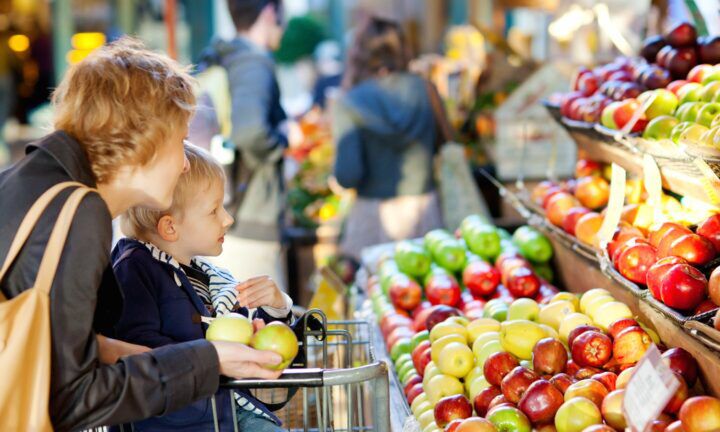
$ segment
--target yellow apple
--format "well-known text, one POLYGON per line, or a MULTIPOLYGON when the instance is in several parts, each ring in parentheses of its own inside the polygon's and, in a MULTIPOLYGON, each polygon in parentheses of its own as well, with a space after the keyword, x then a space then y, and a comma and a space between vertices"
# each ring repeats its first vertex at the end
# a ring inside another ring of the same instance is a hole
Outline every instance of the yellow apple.
MULTIPOLYGON (((545 330, 538 324, 534 322, 526 320, 514 320, 501 323, 501 344, 504 350, 514 355, 520 359, 528 360, 532 359, 532 351, 536 343, 540 340, 547 337, 545 330)), ((570 302, 565 303, 571 306, 570 302)), ((561 302, 555 303, 560 304, 561 302)))
POLYGON ((536 321, 541 308, 535 300, 527 298, 521 298, 512 302, 509 307, 507 314, 507 320, 515 320, 522 319, 532 321, 536 321))
POLYGON ((438 339, 431 344, 431 358, 434 363, 438 364, 440 353, 447 344, 454 342, 459 342, 465 344, 467 344, 466 338, 462 335, 455 334, 451 334, 442 337, 438 339))
POLYGON ((567 292, 560 292, 551 298, 550 303, 561 301, 570 301, 574 305, 576 310, 579 310, 579 299, 577 295, 573 293, 567 292))
POLYGON ((468 324, 466 328, 468 333, 468 340, 471 345, 479 336, 489 332, 499 332, 500 328, 500 323, 492 318, 480 318, 472 321, 468 324))
POLYGON ((467 332, 466 327, 462 325, 455 322, 444 321, 434 326, 431 331, 429 335, 429 339, 431 343, 439 339, 444 336, 455 334, 462 335, 463 338, 467 339, 467 332))
POLYGON ((473 350, 476 362, 475 364, 480 367, 483 367, 485 362, 489 356, 493 354, 493 353, 505 351, 500 341, 498 340, 492 340, 487 342, 483 345, 479 347, 477 351, 473 350))
POLYGON ((599 307, 593 317, 593 321, 604 331, 607 331, 610 325, 614 322, 620 319, 633 317, 632 313, 628 306, 621 302, 614 302, 606 303, 599 307))
POLYGON ((548 337, 551 337, 555 339, 559 339, 559 336, 558 331, 549 326, 545 324, 539 324, 541 328, 545 331, 548 337))
POLYGON ((453 316, 446 319, 445 322, 451 322, 459 324, 465 327, 469 324, 470 321, 465 317, 457 316, 453 316))
POLYGON ((549 326, 558 331, 561 322, 564 317, 576 311, 575 307, 572 302, 565 300, 561 300, 546 305, 541 308, 538 319, 538 322, 549 326))
POLYGON ((424 392, 414 398, 411 404, 411 410, 414 414, 415 412, 417 407, 421 404, 425 402, 428 402, 428 399, 426 393, 425 394, 424 392))
POLYGON ((559 336, 561 341, 567 343, 570 332, 576 328, 582 325, 592 325, 593 323, 591 318, 579 312, 575 312, 566 316, 562 321, 560 325, 559 332, 559 336))
POLYGON ((475 396, 485 389, 491 386, 487 381, 484 376, 480 376, 469 382, 465 384, 468 396, 470 401, 474 400, 475 396))
POLYGON ((484 377, 484 372, 482 367, 476 366, 463 378, 464 386, 465 384, 466 393, 469 393, 469 384, 474 380, 479 377, 484 377))
POLYGON ((463 385, 459 380, 459 379, 452 376, 442 374, 433 377, 429 382, 426 391, 428 398, 433 405, 435 404, 444 397, 460 394, 464 394, 464 389, 463 385))
POLYGON ((474 366, 474 357, 472 351, 465 342, 450 342, 441 351, 437 365, 443 374, 453 376, 457 378, 462 378, 466 376, 474 366))
POLYGON ((586 313, 587 304, 593 299, 598 296, 604 295, 609 296, 610 292, 602 288, 594 288, 582 294, 579 304, 580 308, 580 312, 586 313))
POLYGON ((425 429, 428 425, 435 423, 435 419, 433 410, 429 410, 421 414, 417 419, 421 427, 421 429, 425 429))
POLYGON ((594 320, 594 316, 596 315, 598 309, 604 304, 616 301, 613 296, 597 296, 588 304, 586 309, 584 313, 592 319, 594 320))
POLYGON ((435 376, 442 374, 439 369, 435 363, 431 361, 427 365, 424 372, 423 379, 423 386, 426 390, 428 387, 429 381, 435 376))
POLYGON ((500 329, 498 326, 498 331, 495 331, 484 333, 476 338, 472 345, 473 351, 476 352, 487 342, 493 340, 500 341, 500 335, 499 331, 500 329))
POLYGON ((431 403, 427 398, 427 395, 425 401, 420 403, 414 408, 412 408, 412 412, 415 417, 418 418, 423 413, 428 411, 433 412, 433 407, 431 403))

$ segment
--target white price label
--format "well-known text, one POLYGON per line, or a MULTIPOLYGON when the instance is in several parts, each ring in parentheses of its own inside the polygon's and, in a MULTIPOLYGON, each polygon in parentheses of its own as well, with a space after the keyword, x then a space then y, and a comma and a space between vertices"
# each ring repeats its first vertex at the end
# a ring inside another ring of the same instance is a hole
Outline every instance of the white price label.
POLYGON ((604 250, 608 244, 612 239, 616 229, 620 221, 625 198, 626 182, 626 170, 613 162, 610 189, 610 193, 606 213, 597 236, 599 240, 600 247, 604 250))
POLYGON ((632 376, 627 385, 623 403, 623 409, 628 427, 635 432, 644 432, 650 423, 658 417, 674 394, 680 384, 672 372, 662 361, 661 354, 653 343, 636 367, 632 376))

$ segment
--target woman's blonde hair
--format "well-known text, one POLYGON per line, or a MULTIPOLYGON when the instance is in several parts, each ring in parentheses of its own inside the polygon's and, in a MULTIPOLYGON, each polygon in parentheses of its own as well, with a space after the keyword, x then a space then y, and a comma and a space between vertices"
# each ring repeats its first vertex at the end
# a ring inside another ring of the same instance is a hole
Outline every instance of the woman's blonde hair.
POLYGON ((51 97, 55 113, 54 127, 67 133, 77 139, 85 151, 97 183, 110 181, 119 166, 136 165, 142 166, 151 161, 159 149, 181 130, 187 127, 195 106, 194 81, 186 68, 164 55, 149 51, 138 41, 128 37, 124 37, 91 53, 88 57, 71 67, 51 97))
POLYGON ((148 235, 156 232, 158 222, 164 215, 171 215, 178 218, 182 218, 184 210, 192 198, 219 182, 222 188, 224 186, 225 174, 221 165, 205 150, 186 142, 185 147, 185 154, 189 162, 190 169, 180 177, 173 193, 173 201, 171 207, 161 211, 138 207, 131 208, 121 216, 121 229, 124 234, 130 237, 146 240, 148 235))

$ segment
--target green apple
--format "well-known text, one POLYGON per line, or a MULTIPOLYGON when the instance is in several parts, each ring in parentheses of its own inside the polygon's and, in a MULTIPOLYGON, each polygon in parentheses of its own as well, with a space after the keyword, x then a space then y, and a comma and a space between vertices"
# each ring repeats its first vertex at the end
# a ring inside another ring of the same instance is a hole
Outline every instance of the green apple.
POLYGON ((603 419, 600 411, 596 405, 589 399, 582 397, 574 397, 562 404, 555 416, 555 425, 557 432, 581 432, 586 428, 593 425, 602 423, 603 419))
POLYGON ((703 86, 700 96, 700 101, 705 102, 714 102, 720 93, 720 81, 713 81, 703 86))
POLYGON ((695 122, 699 124, 708 127, 710 127, 714 120, 720 113, 720 103, 708 103, 703 105, 698 112, 695 122))
POLYGON ((689 105, 682 111, 682 116, 675 115, 677 118, 682 121, 695 122, 698 113, 704 104, 700 102, 688 102, 689 105))
POLYGON ((707 127, 697 124, 692 124, 681 132, 679 135, 677 143, 688 144, 698 144, 702 143, 702 136, 709 130, 707 127))
POLYGON ((616 122, 614 120, 614 114, 617 108, 622 105, 622 101, 616 101, 607 105, 603 110, 601 114, 601 124, 605 127, 611 129, 618 129, 616 122))
POLYGON ((540 311, 540 307, 535 300, 527 298, 522 298, 514 301, 509 305, 507 316, 507 320, 518 320, 520 319, 533 321, 537 320, 540 311))
POLYGON ((412 378, 417 377, 419 378, 419 375, 415 369, 414 369, 404 377, 403 378, 401 381, 404 388, 406 386, 412 378))
POLYGON ((236 313, 230 313, 213 319, 208 328, 206 334, 206 339, 212 341, 224 341, 241 343, 247 345, 250 343, 253 335, 253 323, 246 317, 236 313))
POLYGON ((409 355, 412 351, 410 339, 403 338, 399 340, 392 346, 390 354, 392 360, 394 361, 398 359, 402 355, 407 354, 409 355))
POLYGON ((460 394, 464 394, 464 387, 458 378, 452 376, 440 374, 433 377, 427 384, 426 391, 428 398, 433 405, 435 404, 444 397, 460 394))
POLYGON ((655 90, 647 91, 641 94, 638 99, 641 104, 645 104, 648 99, 654 98, 653 102, 648 107, 645 112, 645 114, 648 119, 652 119, 664 115, 669 115, 673 113, 677 107, 679 102, 677 96, 673 93, 665 89, 657 89, 655 90))
POLYGON ((712 82, 716 81, 720 81, 720 68, 716 67, 715 67, 713 71, 709 72, 704 78, 702 82, 702 85, 706 85, 712 82))
POLYGON ((423 240, 425 248, 429 251, 434 250, 435 246, 442 241, 448 239, 455 238, 447 230, 441 229, 436 229, 431 231, 430 231, 425 235, 423 240))
POLYGON ((643 133, 643 138, 652 140, 669 139, 671 135, 672 128, 680 122, 674 116, 666 115, 662 115, 652 119, 646 127, 643 133))
POLYGON ((438 361, 438 366, 443 374, 453 376, 457 378, 463 378, 471 371, 474 366, 474 358, 472 350, 464 343, 456 342, 451 342, 442 349, 438 361))
POLYGON ((408 363, 412 363, 412 358, 411 354, 401 354, 394 362, 396 369, 400 369, 404 364, 408 363))
POLYGON ((462 229, 462 235, 470 251, 479 256, 489 261, 493 261, 501 253, 501 238, 496 228, 491 224, 468 224, 467 229, 462 229))
POLYGON ((451 272, 458 272, 464 268, 466 261, 466 250, 463 244, 459 241, 453 238, 442 240, 433 248, 432 256, 435 262, 442 267, 451 272))
POLYGON ((399 371, 398 369, 398 377, 402 383, 403 382, 404 382, 408 374, 413 373, 417 373, 412 362, 403 365, 399 371))
POLYGON ((532 430, 531 422, 524 413, 515 407, 507 406, 501 406, 490 410, 486 418, 492 423, 499 432, 531 432, 532 430))
POLYGON ((715 118, 711 125, 711 129, 712 128, 719 126, 720 126, 720 116, 715 118))
POLYGON ((278 353, 282 358, 282 362, 278 365, 267 368, 274 370, 281 370, 287 368, 298 354, 298 341, 296 336, 292 329, 285 324, 277 321, 268 324, 256 332, 253 336, 251 342, 251 346, 258 350, 268 350, 278 353))
POLYGON ((678 96, 680 100, 680 104, 688 102, 692 102, 699 101, 701 92, 704 86, 698 83, 691 82, 682 86, 678 91, 678 96))
POLYGON ((720 125, 712 128, 705 132, 701 138, 702 144, 716 149, 720 149, 720 125))
POLYGON ((686 129, 695 124, 694 122, 680 122, 673 127, 670 135, 671 139, 674 143, 679 144, 679 141, 682 134, 686 129))
POLYGON ((423 277, 430 269, 430 265, 432 261, 429 253, 420 245, 412 241, 402 241, 397 244, 395 251, 395 260, 400 271, 410 276, 417 277, 423 277))
POLYGON ((414 335, 411 339, 411 351, 415 349, 422 341, 427 340, 429 341, 429 331, 427 330, 422 330, 414 335))

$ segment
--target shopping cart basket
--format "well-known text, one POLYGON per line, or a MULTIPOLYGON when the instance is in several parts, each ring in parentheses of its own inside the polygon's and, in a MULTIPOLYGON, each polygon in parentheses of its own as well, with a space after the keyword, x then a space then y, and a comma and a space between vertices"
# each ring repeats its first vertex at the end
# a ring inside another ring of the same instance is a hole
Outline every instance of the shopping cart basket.
MULTIPOLYGON (((293 392, 298 391, 276 415, 284 422, 283 427, 291 431, 311 431, 360 432, 367 431, 390 432, 389 378, 387 364, 376 359, 372 341, 372 327, 367 321, 355 320, 328 321, 322 311, 316 309, 308 311, 302 318, 304 334, 300 343, 306 359, 306 368, 286 370, 277 380, 245 379, 225 382, 220 385, 229 391, 240 390, 252 392, 256 398, 268 404, 284 402, 293 392), (320 321, 321 326, 311 330, 308 323, 312 320, 320 321)), ((212 403, 213 415, 216 420, 215 431, 219 430, 217 420, 218 407, 213 396, 212 403)), ((236 415, 234 398, 230 398, 233 406, 228 408, 236 415)))

